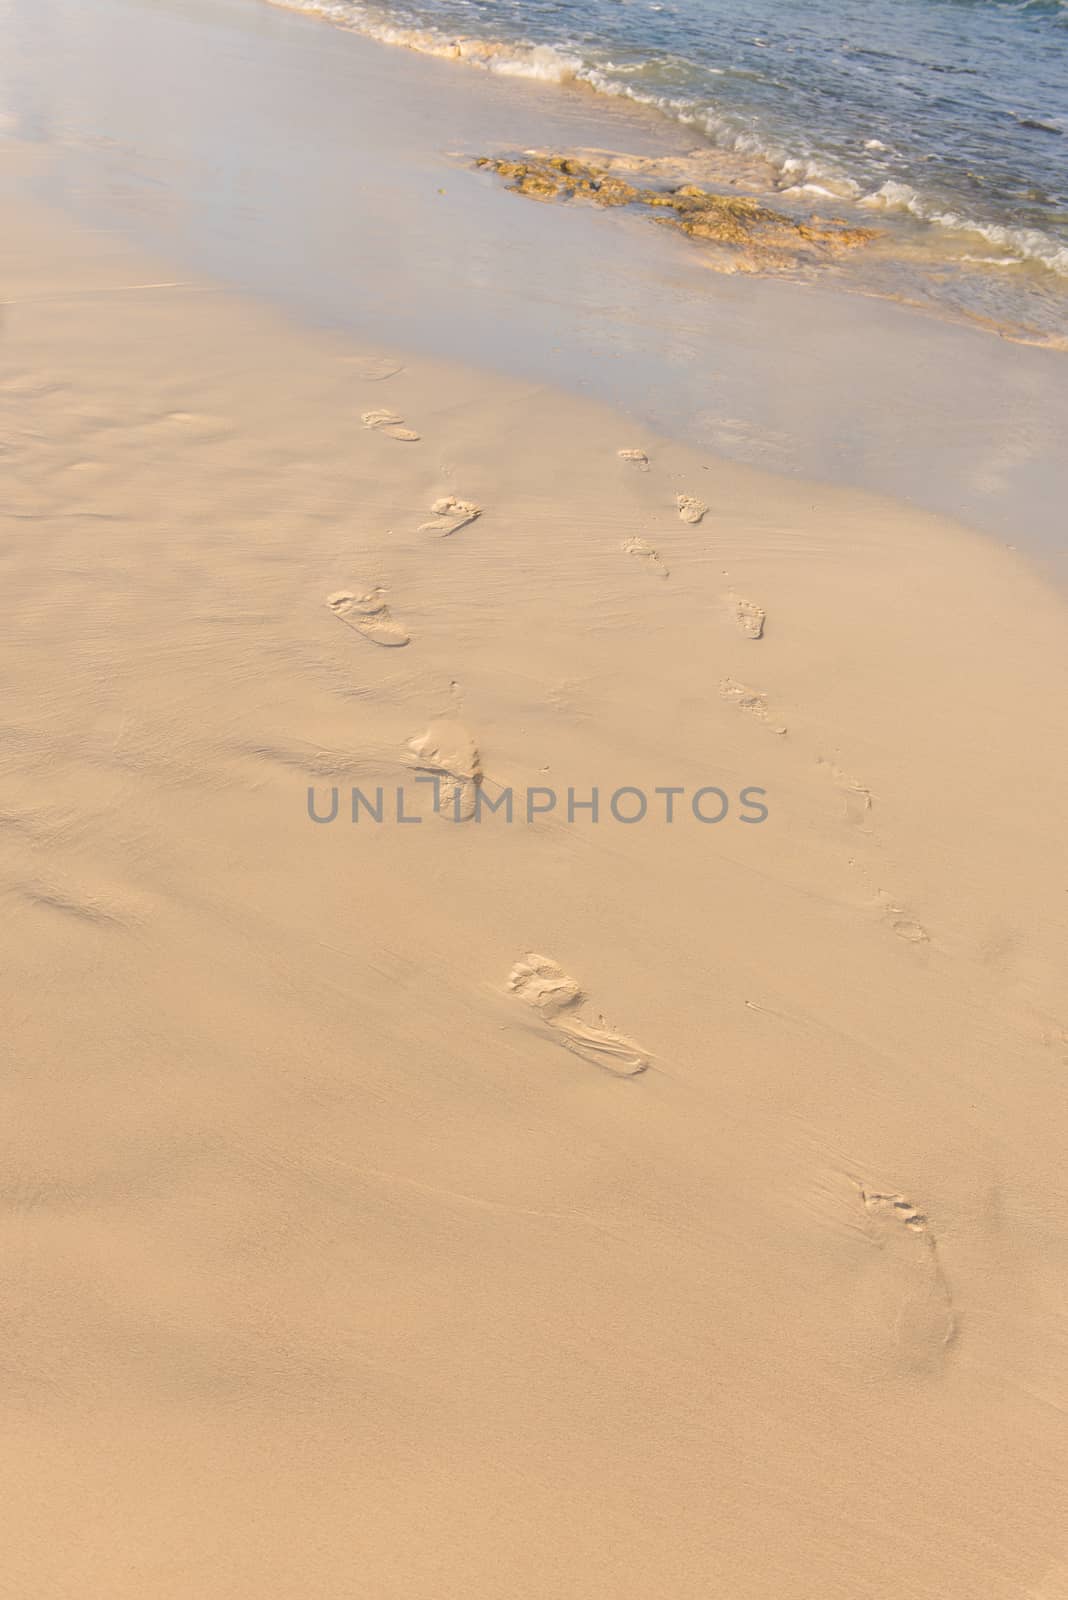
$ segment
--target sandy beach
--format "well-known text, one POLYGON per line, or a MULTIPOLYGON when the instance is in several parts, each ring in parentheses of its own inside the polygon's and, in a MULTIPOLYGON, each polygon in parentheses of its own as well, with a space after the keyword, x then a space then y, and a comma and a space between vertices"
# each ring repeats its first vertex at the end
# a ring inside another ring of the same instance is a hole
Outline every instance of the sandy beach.
MULTIPOLYGON (((95 0, 91 27, 65 4, 55 18, 35 0, 5 0, 8 22, 0 65, 0 126, 18 138, 18 153, 0 156, 0 191, 31 198, 168 263, 168 277, 206 277, 281 308, 303 323, 538 384, 580 393, 701 451, 799 478, 846 483, 950 516, 1022 550, 1068 588, 1068 551, 1061 508, 1068 500, 1068 362, 1063 351, 1008 341, 1011 328, 948 320, 893 299, 843 292, 845 279, 820 271, 795 278, 709 271, 708 255, 643 219, 583 206, 540 205, 508 192, 471 159, 536 148, 692 166, 695 133, 629 103, 393 48, 259 0, 95 0)), ((1068 291, 1062 288, 1060 340, 1068 339, 1068 291)), ((743 161, 724 175, 739 182, 749 170, 743 161)), ((706 183, 707 150, 694 169, 706 183)))
MULTIPOLYGON (((11 184, 42 157, 7 143, 0 363, 5 688, 0 863, 3 1006, 3 1594, 45 1600, 291 1600, 310 1595, 388 1599, 1062 1600, 1068 1594, 1065 950, 1066 598, 1010 541, 857 486, 759 470, 563 387, 311 321, 11 184)), ((1034 353, 991 339, 1011 384, 1034 353)))

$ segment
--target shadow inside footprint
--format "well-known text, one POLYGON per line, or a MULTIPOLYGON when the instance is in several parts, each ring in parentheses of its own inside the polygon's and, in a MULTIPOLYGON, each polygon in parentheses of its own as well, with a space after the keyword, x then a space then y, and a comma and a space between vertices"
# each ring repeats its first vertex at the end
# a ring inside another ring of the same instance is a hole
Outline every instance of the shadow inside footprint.
POLYGON ((749 639, 758 640, 762 638, 767 614, 759 605, 732 593, 727 599, 727 608, 731 618, 741 633, 749 639))
POLYGON ((676 498, 676 507, 681 520, 692 525, 699 524, 709 508, 703 502, 694 496, 679 494, 676 498))
POLYGON ((449 537, 481 516, 482 508, 476 504, 453 496, 448 496, 437 499, 431 507, 433 519, 420 525, 418 533, 434 533, 441 537, 449 537))

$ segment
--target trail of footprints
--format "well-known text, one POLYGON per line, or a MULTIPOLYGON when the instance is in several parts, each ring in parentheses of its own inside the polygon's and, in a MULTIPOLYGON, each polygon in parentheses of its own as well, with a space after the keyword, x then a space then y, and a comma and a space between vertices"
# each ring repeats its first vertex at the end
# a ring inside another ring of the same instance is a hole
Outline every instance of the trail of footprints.
MULTIPOLYGON (((395 619, 386 601, 385 592, 379 585, 361 594, 346 590, 337 591, 326 598, 325 604, 336 617, 376 645, 395 648, 410 644, 410 635, 404 626, 395 619)), ((432 520, 420 525, 419 533, 434 533, 441 537, 449 537, 478 518, 483 509, 475 503, 452 496, 437 499, 431 508, 432 520)))
MULTIPOLYGON (((439 802, 460 820, 475 814, 475 793, 482 777, 476 747, 468 734, 458 741, 454 734, 448 754, 425 735, 423 748, 412 752, 425 758, 427 775, 440 779, 439 802)), ((342 589, 328 596, 325 604, 338 619, 378 647, 401 648, 412 642, 407 628, 392 614, 382 587, 359 592, 342 589)), ((729 676, 720 680, 719 696, 779 736, 786 736, 787 726, 771 708, 765 692, 729 676)), ((446 538, 473 524, 483 513, 478 503, 448 494, 432 502, 430 519, 419 525, 417 532, 446 538)), ((726 617, 743 637, 756 643, 764 637, 766 612, 759 604, 732 591, 723 598, 726 617)), ((846 819, 867 832, 873 803, 869 788, 832 766, 832 774, 842 795, 846 819)), ((880 888, 874 898, 884 920, 897 937, 914 945, 928 941, 927 930, 880 888)), ((665 580, 671 573, 659 551, 648 539, 636 534, 623 539, 621 550, 650 574, 665 580)), ((404 442, 417 442, 420 437, 399 414, 384 408, 361 413, 365 427, 404 442)), ((403 369, 389 358, 366 358, 357 362, 357 373, 369 381, 382 381, 403 369)), ((677 514, 686 524, 698 526, 709 509, 698 497, 681 492, 674 497, 677 514)), ((641 447, 619 448, 619 460, 645 473, 651 469, 648 453, 641 447)))
MULTIPOLYGON (((926 1214, 903 1195, 857 1185, 870 1240, 880 1252, 857 1282, 857 1311, 870 1333, 889 1340, 897 1363, 911 1373, 938 1372, 957 1335, 957 1315, 926 1214)), ((551 956, 529 951, 516 961, 507 977, 507 990, 532 1013, 538 1033, 583 1061, 621 1079, 645 1074, 653 1062, 649 1052, 591 1007, 579 983, 551 956)), ((420 777, 434 784, 434 810, 456 822, 470 819, 477 811, 483 771, 480 753, 470 730, 451 718, 439 718, 409 741, 405 755, 420 777)), ((397 648, 411 642, 406 628, 392 615, 382 588, 360 593, 344 590, 328 596, 326 604, 338 619, 376 645, 397 648)), ((417 532, 447 539, 483 515, 476 503, 450 494, 436 500, 417 532)), ((727 676, 719 683, 719 696, 779 736, 788 729, 769 706, 767 693, 727 676)), ((732 591, 723 598, 725 618, 747 641, 762 640, 767 616, 759 604, 732 591)), ((832 765, 831 771, 849 821, 862 828, 869 822, 873 802, 868 788, 832 765)), ((896 936, 916 944, 926 939, 925 930, 881 890, 876 899, 881 913, 896 936)), ((668 578, 668 566, 650 540, 635 534, 623 540, 621 550, 651 575, 668 578)), ((363 414, 364 425, 397 440, 414 443, 419 437, 398 414, 383 410, 363 414)), ((701 523, 709 508, 693 496, 678 494, 674 504, 681 520, 692 527, 701 523)), ((642 472, 649 472, 649 457, 643 449, 620 449, 619 459, 642 472)), ((377 378, 390 375, 376 370, 364 375, 377 378)))
MULTIPOLYGON (((909 1364, 935 1366, 957 1337, 957 1315, 927 1215, 905 1195, 856 1185, 873 1244, 892 1258, 890 1271, 878 1275, 869 1297, 878 1317, 891 1326, 909 1364)), ((582 1060, 620 1079, 639 1077, 652 1066, 651 1053, 591 1009, 579 983, 552 957, 529 951, 516 961, 507 977, 507 990, 529 1009, 541 1034, 582 1060)), ((441 717, 408 741, 407 756, 417 773, 435 784, 435 807, 461 821, 473 816, 483 778, 481 755, 472 734, 458 721, 441 717)), ((393 616, 381 586, 362 591, 339 590, 324 600, 334 617, 378 647, 399 648, 411 643, 407 629, 393 616)), ((482 516, 482 507, 454 495, 433 502, 430 521, 421 524, 419 531, 449 538, 482 516)), ((113 909, 36 886, 19 886, 25 897, 36 905, 99 922, 118 920, 113 909)), ((765 693, 726 677, 719 694, 781 735, 787 731, 770 713, 765 693)), ((766 614, 757 604, 731 593, 725 600, 728 617, 747 639, 762 639, 766 614)), ((871 792, 835 767, 831 768, 850 821, 865 824, 872 810, 871 792)), ((363 425, 400 442, 418 442, 419 436, 393 411, 377 410, 362 414, 363 425)), ((635 535, 623 542, 623 550, 657 576, 668 577, 667 568, 652 544, 635 535)), ((916 943, 928 936, 889 896, 883 896, 885 916, 898 936, 916 943)), ((675 504, 681 520, 699 525, 708 508, 691 496, 679 495, 675 504)), ((382 381, 402 369, 397 364, 369 359, 357 370, 366 381, 382 381)), ((643 449, 619 450, 619 458, 646 473, 650 459, 643 449)))
MULTIPOLYGON (((602 1015, 587 1015, 580 987, 552 958, 530 952, 513 966, 507 987, 535 1011, 547 1035, 581 1058, 620 1076, 638 1076, 651 1064, 646 1050, 610 1026, 602 1015)), ((462 822, 475 814, 483 774, 480 754, 472 735, 458 722, 441 718, 409 741, 407 755, 419 774, 434 783, 434 809, 462 822)), ((381 587, 358 593, 344 589, 328 596, 325 604, 338 619, 376 645, 395 649, 410 644, 410 634, 391 612, 381 587)), ((474 502, 451 495, 438 498, 418 532, 450 537, 482 516, 482 508, 474 502)), ((719 695, 781 736, 788 729, 769 708, 767 694, 727 676, 720 682, 719 695)), ((758 642, 763 636, 767 613, 757 603, 731 592, 723 600, 727 617, 745 638, 758 642)), ((902 1197, 861 1191, 868 1211, 897 1217, 912 1232, 924 1232, 927 1220, 902 1197)), ((405 443, 420 439, 398 414, 384 409, 362 413, 363 425, 405 443)), ((637 534, 624 539, 621 549, 657 577, 668 578, 669 569, 652 543, 637 534)), ((864 820, 872 809, 870 791, 833 768, 851 820, 864 820)), ((927 938, 925 931, 884 895, 886 919, 899 937, 916 943, 927 938)), ((696 527, 709 508, 693 495, 676 495, 675 507, 682 521, 696 527)), ((361 375, 377 382, 401 369, 387 361, 368 361, 361 375)), ((642 448, 621 448, 617 454, 622 461, 647 473, 650 459, 642 448)))

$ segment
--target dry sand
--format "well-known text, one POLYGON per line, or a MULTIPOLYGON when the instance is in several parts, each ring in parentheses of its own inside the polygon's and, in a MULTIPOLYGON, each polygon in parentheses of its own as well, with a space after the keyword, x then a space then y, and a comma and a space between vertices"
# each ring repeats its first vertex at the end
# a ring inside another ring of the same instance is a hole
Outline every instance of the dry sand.
POLYGON ((7 218, 0 404, 3 485, 2 1116, 3 1594, 31 1600, 474 1600, 1062 1600, 1068 1592, 1066 1187, 1065 604, 1014 556, 952 524, 861 494, 776 480, 690 452, 562 395, 309 335, 210 287, 144 288, 184 276, 26 211, 7 218), (615 822, 608 799, 624 785, 650 797, 643 823, 615 822), (348 821, 351 786, 384 791, 384 821, 348 821), (697 822, 689 797, 717 785, 731 804, 721 824, 697 822), (557 811, 524 821, 530 786, 558 790, 557 811), (737 796, 763 788, 767 820, 743 824, 737 796), (512 786, 516 820, 473 812, 512 786), (468 822, 435 816, 424 777, 468 822), (602 817, 565 810, 598 787, 602 817), (656 788, 683 788, 670 826, 656 788))

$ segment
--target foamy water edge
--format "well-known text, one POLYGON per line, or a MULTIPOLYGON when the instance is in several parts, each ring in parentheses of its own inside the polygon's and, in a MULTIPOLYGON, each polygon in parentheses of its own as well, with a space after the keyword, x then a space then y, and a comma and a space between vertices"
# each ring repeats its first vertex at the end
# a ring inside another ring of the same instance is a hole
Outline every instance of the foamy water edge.
POLYGON ((1030 263, 1068 281, 1068 249, 1039 229, 984 222, 947 209, 906 183, 890 180, 868 193, 853 179, 817 158, 799 155, 732 126, 728 118, 684 99, 647 94, 627 83, 612 79, 601 69, 554 46, 448 34, 378 21, 354 3, 332 4, 330 0, 266 0, 275 8, 316 17, 347 31, 415 53, 458 62, 501 77, 513 77, 562 86, 582 86, 608 98, 625 99, 652 110, 681 126, 696 128, 716 149, 764 163, 775 177, 771 188, 785 198, 813 197, 843 200, 869 211, 906 214, 917 221, 1009 253, 1008 259, 962 251, 959 261, 996 267, 1030 263))

